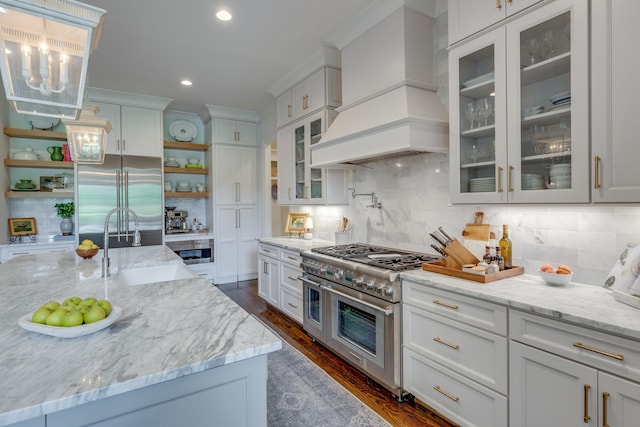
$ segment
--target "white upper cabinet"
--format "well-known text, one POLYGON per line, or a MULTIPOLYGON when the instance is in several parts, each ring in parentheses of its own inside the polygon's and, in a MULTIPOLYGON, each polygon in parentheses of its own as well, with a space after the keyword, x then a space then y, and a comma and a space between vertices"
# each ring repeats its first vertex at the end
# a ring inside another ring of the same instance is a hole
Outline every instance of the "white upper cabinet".
POLYGON ((252 122, 222 118, 216 118, 213 119, 214 133, 214 143, 235 144, 257 146, 257 124, 252 122))
POLYGON ((638 160, 640 156, 640 145, 637 140, 635 125, 636 116, 634 104, 637 96, 636 81, 640 75, 640 62, 637 55, 637 41, 640 37, 640 28, 637 21, 640 16, 640 3, 636 0, 604 0, 592 2, 591 20, 592 24, 591 86, 592 94, 591 98, 592 178, 592 201, 597 202, 640 202, 640 175, 637 170, 638 160))
POLYGON ((450 85, 450 132, 451 200, 455 203, 510 203, 589 202, 589 153, 588 4, 580 0, 558 0, 521 15, 506 24, 456 47, 449 53, 450 85))
POLYGON ((342 103, 341 70, 330 67, 322 67, 297 84, 280 95, 276 100, 277 108, 277 126, 281 127, 291 122, 325 107, 339 107, 342 103))
POLYGON ((162 111, 151 109, 131 106, 101 103, 97 103, 100 109, 96 116, 109 119, 113 129, 108 135, 107 153, 115 154, 162 157, 162 111))
POLYGON ((508 17, 542 0, 448 0, 449 38, 449 43, 453 44, 479 31, 499 22, 508 17))

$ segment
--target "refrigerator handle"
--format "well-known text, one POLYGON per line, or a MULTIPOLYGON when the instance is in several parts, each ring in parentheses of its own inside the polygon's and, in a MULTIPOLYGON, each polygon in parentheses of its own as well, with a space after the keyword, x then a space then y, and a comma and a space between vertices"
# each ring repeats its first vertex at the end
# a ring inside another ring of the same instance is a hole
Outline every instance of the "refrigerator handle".
MULTIPOLYGON (((116 207, 119 208, 121 207, 121 187, 122 189, 121 183, 122 179, 120 170, 116 170, 116 207)), ((121 226, 121 212, 119 209, 116 213, 116 221, 117 241, 120 242, 121 226)))
MULTIPOLYGON (((129 176, 128 171, 124 171, 124 205, 125 209, 129 209, 129 199, 128 195, 129 183, 129 176)), ((124 218, 124 229, 125 239, 128 243, 129 235, 129 211, 125 211, 124 218)))

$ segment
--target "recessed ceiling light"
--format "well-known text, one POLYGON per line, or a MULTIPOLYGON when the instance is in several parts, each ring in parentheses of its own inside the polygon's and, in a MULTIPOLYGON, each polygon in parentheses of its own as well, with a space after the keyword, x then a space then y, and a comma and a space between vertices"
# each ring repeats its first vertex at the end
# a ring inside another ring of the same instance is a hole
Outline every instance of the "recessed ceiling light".
POLYGON ((185 86, 191 86, 193 84, 191 80, 185 79, 183 80, 181 80, 181 84, 185 86))
POLYGON ((223 21, 228 21, 232 19, 232 17, 231 13, 226 10, 221 10, 216 13, 216 17, 220 20, 223 21))

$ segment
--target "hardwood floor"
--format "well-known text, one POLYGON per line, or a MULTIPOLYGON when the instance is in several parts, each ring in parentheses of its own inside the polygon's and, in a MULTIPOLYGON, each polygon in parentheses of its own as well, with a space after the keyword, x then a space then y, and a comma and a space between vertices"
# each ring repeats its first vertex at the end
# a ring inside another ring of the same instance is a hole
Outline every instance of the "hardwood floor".
POLYGON ((418 402, 398 402, 386 389, 372 381, 321 345, 313 342, 300 325, 268 306, 257 294, 257 281, 253 280, 238 283, 218 285, 219 289, 247 311, 257 316, 277 333, 284 340, 294 347, 315 363, 365 404, 394 426, 450 427, 455 426, 418 402))

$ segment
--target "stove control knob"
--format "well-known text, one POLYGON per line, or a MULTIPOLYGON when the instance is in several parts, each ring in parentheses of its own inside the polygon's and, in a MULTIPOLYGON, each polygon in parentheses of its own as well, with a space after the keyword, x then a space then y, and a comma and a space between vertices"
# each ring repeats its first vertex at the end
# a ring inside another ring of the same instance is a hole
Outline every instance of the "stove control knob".
POLYGON ((390 297, 393 296, 393 288, 391 287, 386 287, 388 288, 384 288, 383 291, 384 296, 390 297))
POLYGON ((386 288, 384 285, 380 285, 376 287, 375 292, 381 294, 381 296, 384 292, 386 288))
POLYGON ((375 286, 374 285, 374 280, 367 282, 365 286, 366 290, 371 291, 373 290, 375 286))
POLYGON ((334 278, 337 280, 341 280, 343 276, 344 273, 343 270, 336 268, 334 271, 334 278))
POLYGON ((356 287, 361 288, 363 287, 365 283, 363 278, 361 277, 357 277, 354 282, 356 287))

